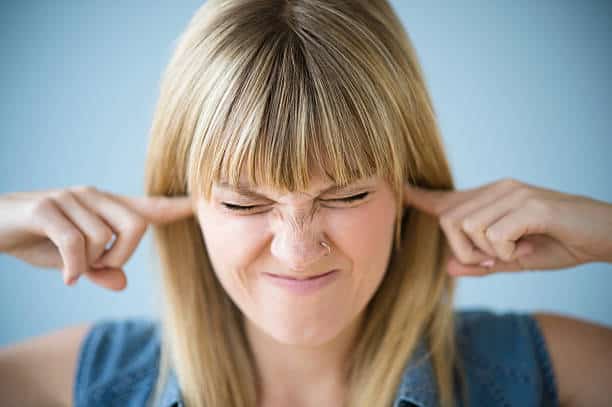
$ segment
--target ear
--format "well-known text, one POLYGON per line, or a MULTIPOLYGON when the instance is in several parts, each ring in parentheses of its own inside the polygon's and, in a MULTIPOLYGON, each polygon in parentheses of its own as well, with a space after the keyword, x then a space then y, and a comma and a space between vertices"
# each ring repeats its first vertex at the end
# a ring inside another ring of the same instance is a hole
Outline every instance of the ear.
POLYGON ((408 223, 411 215, 413 211, 412 212, 412 208, 408 207, 404 207, 402 211, 402 213, 400 223, 400 236, 401 240, 404 240, 405 238, 406 231, 408 227, 408 223))
POLYGON ((410 217, 408 216, 413 212, 413 208, 411 207, 404 207, 402 211, 402 222, 403 222, 410 217))

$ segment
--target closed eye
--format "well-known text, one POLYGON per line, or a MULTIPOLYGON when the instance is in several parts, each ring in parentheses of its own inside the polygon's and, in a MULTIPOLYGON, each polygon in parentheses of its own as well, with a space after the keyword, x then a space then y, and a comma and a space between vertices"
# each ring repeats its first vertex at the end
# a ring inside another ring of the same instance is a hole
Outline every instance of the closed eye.
POLYGON ((258 207, 259 205, 246 206, 242 206, 224 202, 221 204, 228 209, 235 211, 247 211, 258 207))
MULTIPOLYGON (((327 201, 334 202, 353 202, 361 200, 368 196, 370 192, 365 192, 347 197, 334 199, 324 200, 322 201, 329 202, 327 201)), ((222 205, 228 209, 232 211, 240 211, 247 212, 257 208, 264 205, 255 205, 245 206, 239 205, 223 202, 222 205)))
POLYGON ((350 202, 357 201, 363 199, 368 195, 369 195, 369 192, 364 192, 359 194, 358 194, 347 197, 337 199, 325 200, 326 201, 333 201, 350 202))

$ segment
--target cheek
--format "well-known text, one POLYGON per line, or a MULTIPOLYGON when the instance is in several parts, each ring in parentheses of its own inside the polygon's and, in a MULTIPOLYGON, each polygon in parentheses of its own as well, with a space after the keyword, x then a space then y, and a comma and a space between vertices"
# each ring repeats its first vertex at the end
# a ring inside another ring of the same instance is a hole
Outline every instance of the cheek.
POLYGON ((344 213, 339 212, 337 216, 329 217, 334 220, 330 223, 330 232, 335 242, 348 257, 355 262, 354 267, 360 270, 374 268, 384 271, 393 240, 394 224, 394 215, 393 208, 383 202, 372 201, 370 205, 355 208, 344 213))
POLYGON ((199 211, 198 218, 210 260, 217 273, 221 275, 225 271, 242 268, 259 245, 260 241, 259 236, 265 236, 265 222, 251 218, 226 215, 213 210, 199 211))

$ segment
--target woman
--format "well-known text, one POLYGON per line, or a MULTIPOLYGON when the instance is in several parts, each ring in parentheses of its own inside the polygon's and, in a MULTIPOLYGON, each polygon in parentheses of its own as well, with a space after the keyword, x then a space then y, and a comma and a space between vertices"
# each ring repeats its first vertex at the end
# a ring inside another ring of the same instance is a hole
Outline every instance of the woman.
POLYGON ((182 35, 163 78, 147 158, 146 198, 130 198, 88 187, 5 195, 1 201, 0 250, 34 264, 61 268, 68 286, 82 275, 104 287, 121 291, 126 283, 123 267, 151 222, 160 256, 164 306, 161 323, 144 320, 99 321, 2 350, 2 369, 24 372, 3 380, 2 391, 16 404, 47 402, 82 405, 294 406, 603 405, 612 400, 605 379, 611 372, 612 329, 557 315, 453 311, 454 277, 506 271, 558 269, 594 261, 612 262, 612 205, 507 179, 466 191, 455 191, 431 104, 414 50, 396 15, 386 1, 229 1, 209 1, 199 9, 182 35), (49 379, 39 369, 41 363, 58 373, 49 379), (24 396, 18 390, 26 386, 35 389, 24 396))

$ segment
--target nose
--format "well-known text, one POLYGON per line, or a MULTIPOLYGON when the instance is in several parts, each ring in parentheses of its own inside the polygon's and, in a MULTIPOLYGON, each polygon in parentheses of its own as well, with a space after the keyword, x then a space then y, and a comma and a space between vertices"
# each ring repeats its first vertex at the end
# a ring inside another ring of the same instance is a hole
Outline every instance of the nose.
POLYGON ((296 215, 286 216, 284 220, 277 222, 274 238, 272 242, 271 249, 272 254, 284 263, 290 269, 297 272, 306 270, 328 253, 328 249, 320 243, 325 240, 329 244, 324 237, 322 229, 318 223, 313 221, 311 217, 296 215))

